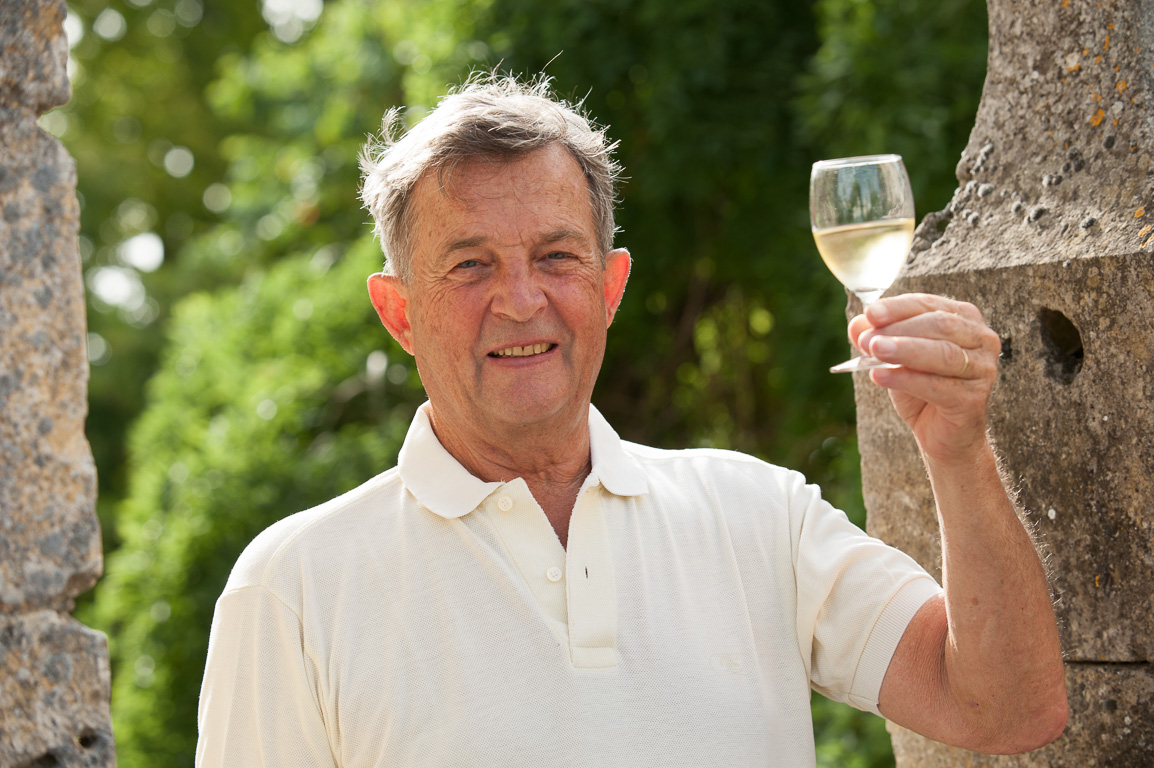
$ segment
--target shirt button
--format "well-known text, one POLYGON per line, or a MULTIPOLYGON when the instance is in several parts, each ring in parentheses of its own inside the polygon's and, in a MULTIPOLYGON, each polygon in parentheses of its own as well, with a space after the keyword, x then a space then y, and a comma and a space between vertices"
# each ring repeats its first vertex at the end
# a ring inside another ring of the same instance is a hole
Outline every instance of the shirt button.
POLYGON ((512 499, 508 496, 501 496, 498 501, 498 507, 501 511, 506 512, 513 508, 513 503, 512 499))
POLYGON ((556 567, 551 567, 546 571, 546 576, 550 582, 559 582, 562 578, 563 574, 560 568, 556 567))

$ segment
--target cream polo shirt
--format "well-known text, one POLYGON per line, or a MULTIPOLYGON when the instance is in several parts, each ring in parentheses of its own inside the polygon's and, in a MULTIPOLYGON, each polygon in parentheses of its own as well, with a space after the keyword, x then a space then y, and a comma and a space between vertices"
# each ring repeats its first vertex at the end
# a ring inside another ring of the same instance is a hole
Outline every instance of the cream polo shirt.
POLYGON ((566 552, 522 479, 486 483, 470 475, 439 445, 423 408, 416 414, 395 468, 323 505, 284 519, 258 536, 239 558, 216 608, 200 702, 197 765, 203 768, 317 768, 633 766, 814 766, 809 688, 873 712, 890 658, 910 618, 940 587, 907 556, 860 532, 798 475, 737 453, 714 450, 663 451, 622 442, 596 410, 590 409, 592 468, 573 509, 566 552))

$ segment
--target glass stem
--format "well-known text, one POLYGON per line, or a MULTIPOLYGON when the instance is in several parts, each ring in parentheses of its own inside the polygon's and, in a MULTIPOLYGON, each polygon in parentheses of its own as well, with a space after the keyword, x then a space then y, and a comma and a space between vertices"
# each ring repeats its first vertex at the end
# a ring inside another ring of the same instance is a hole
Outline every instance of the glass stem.
MULTIPOLYGON (((861 301, 861 314, 864 315, 868 307, 874 303, 882 295, 883 291, 879 290, 872 291, 854 292, 854 295, 861 301)), ((861 349, 854 343, 854 347, 858 355, 872 357, 869 353, 861 349)))

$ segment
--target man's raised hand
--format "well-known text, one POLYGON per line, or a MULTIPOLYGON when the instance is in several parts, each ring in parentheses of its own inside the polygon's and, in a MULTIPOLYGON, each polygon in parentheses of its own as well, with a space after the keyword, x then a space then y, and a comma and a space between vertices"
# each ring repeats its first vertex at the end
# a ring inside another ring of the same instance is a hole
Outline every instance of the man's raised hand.
POLYGON ((926 459, 948 464, 973 461, 986 446, 987 404, 996 378, 1000 341, 996 333, 986 325, 979 310, 971 304, 935 295, 911 293, 879 300, 849 323, 849 338, 857 348, 884 361, 900 364, 902 368, 870 370, 871 380, 888 389, 898 414, 911 427, 926 459))

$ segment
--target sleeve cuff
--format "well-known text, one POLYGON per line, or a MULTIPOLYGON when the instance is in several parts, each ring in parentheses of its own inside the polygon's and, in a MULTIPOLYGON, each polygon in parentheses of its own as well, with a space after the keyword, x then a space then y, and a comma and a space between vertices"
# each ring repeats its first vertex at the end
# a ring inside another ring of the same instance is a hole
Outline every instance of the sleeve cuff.
POLYGON ((855 707, 881 716, 878 706, 878 699, 882 682, 893 655, 909 623, 920 608, 931 598, 943 592, 942 588, 929 576, 910 581, 892 598, 879 617, 868 639, 848 696, 849 702, 855 707))

